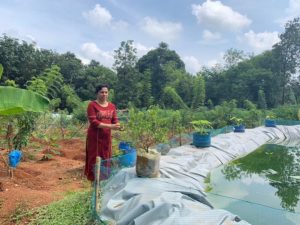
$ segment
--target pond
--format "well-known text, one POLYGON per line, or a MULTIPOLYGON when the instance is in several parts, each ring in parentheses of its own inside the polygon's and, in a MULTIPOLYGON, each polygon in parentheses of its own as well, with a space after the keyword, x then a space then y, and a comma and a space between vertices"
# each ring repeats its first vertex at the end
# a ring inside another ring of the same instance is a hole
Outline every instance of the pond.
POLYGON ((225 209, 254 225, 265 225, 269 224, 276 225, 300 225, 300 147, 288 147, 268 144, 262 146, 258 149, 250 154, 242 158, 231 162, 212 171, 207 186, 207 199, 216 208, 220 208, 225 209))

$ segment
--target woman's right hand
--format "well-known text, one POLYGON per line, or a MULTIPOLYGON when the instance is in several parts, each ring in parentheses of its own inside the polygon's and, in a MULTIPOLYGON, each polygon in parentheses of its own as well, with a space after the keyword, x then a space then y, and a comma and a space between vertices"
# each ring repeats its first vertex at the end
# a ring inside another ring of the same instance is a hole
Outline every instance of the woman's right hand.
POLYGON ((121 124, 111 124, 111 129, 114 130, 119 130, 121 128, 120 125, 121 124))

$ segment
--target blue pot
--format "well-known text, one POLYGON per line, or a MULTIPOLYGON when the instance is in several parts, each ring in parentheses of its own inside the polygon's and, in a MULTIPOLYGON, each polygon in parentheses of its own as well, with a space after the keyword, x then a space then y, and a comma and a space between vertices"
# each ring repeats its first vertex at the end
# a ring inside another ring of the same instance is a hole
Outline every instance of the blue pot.
POLYGON ((123 141, 119 143, 119 149, 125 151, 130 151, 131 150, 131 146, 129 142, 127 142, 123 141))
POLYGON ((9 165, 10 167, 14 167, 14 168, 18 166, 16 165, 18 165, 20 161, 22 156, 22 152, 18 150, 14 150, 10 152, 8 156, 9 160, 9 165))
POLYGON ((211 144, 211 135, 210 133, 208 134, 203 135, 199 133, 195 132, 193 134, 193 144, 194 146, 202 148, 203 147, 209 147, 211 144))
POLYGON ((234 132, 242 133, 245 132, 245 126, 243 125, 235 125, 234 128, 234 132))
POLYGON ((276 121, 274 120, 269 119, 265 119, 265 126, 268 127, 276 127, 276 121))
POLYGON ((136 162, 137 155, 136 153, 136 149, 132 148, 130 148, 132 149, 125 154, 121 156, 120 157, 120 161, 122 166, 127 167, 131 167, 135 166, 136 162))

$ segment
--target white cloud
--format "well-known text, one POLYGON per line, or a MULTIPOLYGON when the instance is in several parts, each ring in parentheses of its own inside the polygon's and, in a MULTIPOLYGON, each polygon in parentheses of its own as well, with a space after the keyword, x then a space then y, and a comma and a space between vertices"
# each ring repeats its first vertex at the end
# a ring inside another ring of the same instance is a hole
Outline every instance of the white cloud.
POLYGON ((200 71, 202 66, 200 62, 196 57, 192 56, 186 56, 182 58, 184 59, 183 60, 185 64, 186 68, 187 71, 193 74, 195 74, 200 71))
POLYGON ((129 24, 127 22, 120 20, 118 21, 113 23, 112 25, 112 29, 115 30, 124 30, 128 28, 129 24))
POLYGON ((245 27, 249 26, 251 24, 251 20, 247 18, 248 17, 243 15, 233 10, 229 7, 225 5, 220 1, 214 1, 208 0, 201 5, 197 5, 193 4, 192 7, 192 14, 196 16, 198 23, 202 24, 208 27, 213 30, 227 30, 236 31, 240 30, 245 27))
POLYGON ((140 43, 135 43, 134 41, 133 45, 135 49, 136 47, 137 51, 137 54, 138 58, 139 58, 148 53, 149 51, 155 49, 152 47, 147 47, 140 43))
POLYGON ((286 10, 286 12, 290 15, 294 17, 296 17, 300 15, 300 0, 290 0, 289 2, 289 6, 286 10))
POLYGON ((287 21, 292 20, 292 19, 300 16, 300 0, 289 0, 289 4, 288 8, 285 9, 286 15, 287 13, 286 17, 278 19, 279 24, 282 26, 284 26, 287 21))
POLYGON ((204 30, 202 34, 202 37, 204 41, 217 41, 221 39, 221 34, 217 32, 212 32, 208 30, 204 30))
POLYGON ((250 31, 244 34, 244 38, 253 49, 254 52, 257 53, 261 53, 261 52, 266 50, 271 49, 274 44, 280 41, 278 32, 268 32, 256 33, 251 30, 250 31))
POLYGON ((97 26, 104 27, 102 26, 110 25, 110 24, 112 20, 112 16, 108 10, 100 5, 101 4, 96 4, 94 9, 91 10, 87 12, 83 12, 83 14, 84 18, 88 20, 92 25, 97 26))
POLYGON ((113 53, 108 51, 104 51, 97 47, 98 46, 94 43, 85 43, 83 44, 82 44, 80 52, 81 56, 79 57, 84 61, 82 62, 86 62, 93 59, 99 62, 103 65, 111 68, 114 62, 113 53))
POLYGON ((183 29, 181 23, 165 22, 161 22, 156 20, 156 19, 148 17, 145 17, 141 25, 142 26, 142 30, 152 36, 160 39, 161 40, 167 41, 171 41, 177 38, 182 30, 183 29))

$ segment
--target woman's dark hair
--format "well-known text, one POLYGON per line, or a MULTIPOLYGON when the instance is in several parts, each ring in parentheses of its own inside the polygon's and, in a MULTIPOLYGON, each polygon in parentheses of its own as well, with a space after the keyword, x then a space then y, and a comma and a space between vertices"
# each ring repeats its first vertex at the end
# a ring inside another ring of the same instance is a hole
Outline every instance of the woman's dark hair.
POLYGON ((98 85, 95 90, 96 95, 102 88, 106 88, 109 89, 109 85, 107 84, 100 84, 102 85, 98 85))

